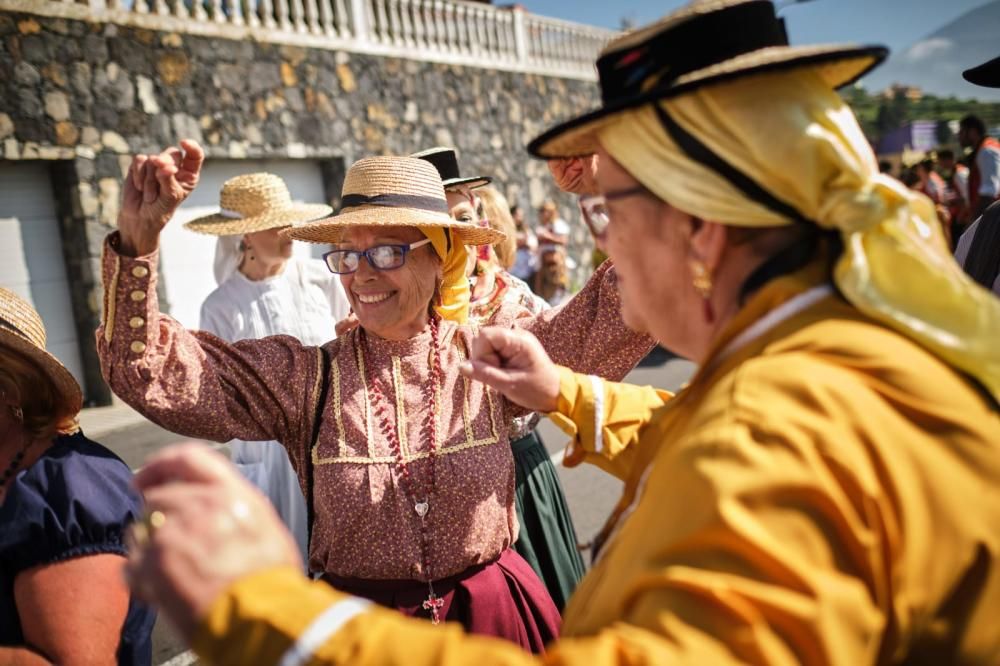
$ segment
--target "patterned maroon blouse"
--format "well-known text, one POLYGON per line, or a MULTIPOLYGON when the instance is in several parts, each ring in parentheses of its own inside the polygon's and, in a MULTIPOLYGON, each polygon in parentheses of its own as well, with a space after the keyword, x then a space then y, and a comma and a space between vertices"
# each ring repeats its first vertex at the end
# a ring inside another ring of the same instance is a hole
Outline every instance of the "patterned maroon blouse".
MULTIPOLYGON (((188 331, 170 317, 159 313, 156 291, 157 254, 132 259, 115 252, 116 233, 106 242, 102 268, 105 287, 104 322, 96 334, 103 372, 115 393, 151 420, 174 432, 207 440, 277 440, 284 444, 305 488, 305 455, 313 456, 315 518, 310 551, 310 568, 338 576, 372 579, 427 579, 421 564, 419 520, 399 481, 395 461, 371 408, 372 395, 364 378, 376 375, 400 427, 401 448, 419 488, 427 483, 428 463, 426 383, 430 373, 430 328, 407 341, 391 341, 368 335, 369 355, 361 358, 358 329, 324 345, 331 358, 328 390, 317 446, 309 451, 321 384, 321 352, 285 335, 228 343, 208 333, 188 331)), ((464 379, 457 369, 467 357, 474 328, 445 321, 440 326, 443 379, 439 400, 436 487, 428 499, 431 578, 446 577, 497 558, 515 539, 518 529, 514 509, 514 466, 508 439, 508 424, 523 411, 484 385, 464 379)), ((614 272, 607 265, 598 270, 584 289, 564 307, 533 316, 521 308, 504 306, 493 318, 493 324, 519 327, 534 332, 557 363, 616 380, 622 378, 652 346, 650 338, 630 332, 621 321, 614 272)))

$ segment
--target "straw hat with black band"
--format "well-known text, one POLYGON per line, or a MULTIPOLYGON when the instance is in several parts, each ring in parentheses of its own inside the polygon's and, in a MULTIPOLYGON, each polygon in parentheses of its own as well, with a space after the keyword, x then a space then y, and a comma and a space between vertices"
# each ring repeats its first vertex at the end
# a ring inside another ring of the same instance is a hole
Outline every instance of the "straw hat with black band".
POLYGON ((334 216, 303 224, 297 224, 281 233, 294 239, 315 243, 340 243, 348 226, 416 227, 429 239, 442 264, 442 280, 439 291, 440 302, 434 307, 440 316, 463 325, 468 321, 470 291, 465 273, 468 257, 466 245, 491 245, 506 237, 503 233, 493 229, 455 220, 451 217, 442 180, 434 165, 420 158, 391 156, 363 158, 351 166, 345 178, 342 195, 340 212, 334 216))
POLYGON ((886 48, 874 46, 789 46, 784 26, 771 2, 762 0, 697 0, 651 26, 613 41, 598 60, 603 107, 561 124, 533 140, 528 149, 536 156, 548 158, 588 155, 601 149, 655 196, 690 216, 730 226, 765 228, 802 224, 838 232, 844 247, 834 266, 833 279, 840 293, 860 311, 927 347, 949 364, 979 381, 996 398, 1000 398, 1000 350, 994 339, 1000 327, 1000 304, 991 293, 973 282, 953 259, 930 200, 879 172, 877 160, 852 111, 834 89, 855 81, 887 56, 886 48))
POLYGON ((485 186, 492 182, 492 177, 480 176, 463 177, 460 172, 457 153, 456 149, 447 147, 435 147, 412 154, 411 157, 422 159, 433 164, 440 174, 445 190, 464 185, 467 189, 473 189, 485 186))
POLYGON ((294 204, 286 185, 280 177, 267 173, 252 173, 231 178, 223 184, 220 194, 220 213, 200 217, 185 224, 185 228, 200 233, 217 236, 242 235, 274 228, 286 227, 295 223, 313 220, 329 215, 333 210, 330 206, 322 204, 294 204))
POLYGON ((34 308, 26 301, 10 290, 0 287, 0 353, 10 350, 35 363, 46 375, 62 398, 65 411, 70 414, 77 414, 82 407, 83 398, 80 386, 65 366, 54 356, 45 349, 47 336, 43 322, 34 308))
POLYGON ((454 220, 449 215, 449 209, 442 179, 434 165, 423 159, 397 156, 380 156, 361 159, 349 169, 344 182, 340 210, 336 215, 293 226, 282 233, 294 239, 315 243, 339 243, 344 230, 350 226, 404 226, 447 229, 466 245, 489 245, 505 237, 496 230, 454 220))

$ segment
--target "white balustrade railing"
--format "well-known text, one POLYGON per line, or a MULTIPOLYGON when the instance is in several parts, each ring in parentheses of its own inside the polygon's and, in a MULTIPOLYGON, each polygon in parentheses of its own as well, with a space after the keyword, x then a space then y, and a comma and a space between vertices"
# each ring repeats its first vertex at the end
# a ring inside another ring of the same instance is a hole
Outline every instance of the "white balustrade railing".
POLYGON ((240 39, 249 37, 259 41, 284 43, 468 65, 590 79, 596 76, 593 64, 601 48, 616 32, 531 14, 518 7, 505 8, 461 0, 0 0, 0 11, 6 10, 130 25, 152 29, 240 39))
POLYGON ((544 68, 575 70, 592 65, 597 54, 609 39, 609 31, 588 26, 547 18, 528 15, 524 17, 525 37, 527 41, 527 56, 530 64, 544 68))
MULTIPOLYGON (((366 0, 366 10, 369 14, 371 29, 368 36, 372 41, 383 46, 471 56, 489 62, 515 63, 519 60, 515 32, 514 10, 498 9, 488 5, 444 0, 366 0)), ((592 64, 596 49, 589 59, 592 64)), ((420 53, 415 53, 413 57, 420 58, 420 53)), ((606 40, 612 33, 605 33, 606 40)))

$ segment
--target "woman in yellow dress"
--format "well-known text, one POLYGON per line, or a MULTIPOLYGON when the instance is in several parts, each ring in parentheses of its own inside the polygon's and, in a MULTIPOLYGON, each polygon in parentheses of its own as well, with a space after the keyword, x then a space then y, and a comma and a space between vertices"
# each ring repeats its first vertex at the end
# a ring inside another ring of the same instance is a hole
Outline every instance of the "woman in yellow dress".
POLYGON ((224 464, 199 449, 165 452, 138 482, 166 522, 133 554, 131 574, 168 615, 194 617, 189 636, 200 656, 219 663, 251 655, 284 663, 341 664, 789 664, 994 663, 1000 651, 1000 529, 1000 419, 996 408, 1000 387, 1000 302, 968 279, 950 257, 928 199, 883 176, 857 121, 834 89, 858 79, 886 55, 875 47, 791 47, 772 3, 758 0, 701 0, 610 44, 599 61, 604 107, 551 130, 530 145, 533 154, 548 158, 596 153, 603 207, 591 206, 616 269, 626 323, 699 363, 699 370, 678 396, 574 374, 551 364, 533 339, 519 332, 486 328, 476 341, 469 373, 533 410, 551 411, 572 435, 566 463, 592 462, 624 481, 624 493, 608 523, 598 558, 568 604, 560 637, 542 659, 456 630, 440 633, 308 582, 278 553, 209 578, 181 565, 218 541, 249 547, 261 537, 244 528, 220 530, 203 525, 181 499, 184 492, 211 492, 223 506, 244 494, 224 464), (192 539, 173 523, 197 525, 199 540, 192 539), (164 486, 163 477, 188 479, 164 486))

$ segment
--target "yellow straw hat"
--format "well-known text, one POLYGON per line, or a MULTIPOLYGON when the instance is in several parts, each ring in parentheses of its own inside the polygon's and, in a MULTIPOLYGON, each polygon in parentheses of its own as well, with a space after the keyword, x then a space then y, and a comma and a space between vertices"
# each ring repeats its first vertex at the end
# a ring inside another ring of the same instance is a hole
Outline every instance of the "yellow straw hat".
POLYGON ((47 336, 43 322, 35 309, 26 301, 10 290, 0 287, 0 353, 11 350, 34 362, 44 371, 63 398, 68 409, 72 414, 78 413, 82 407, 82 391, 76 380, 62 363, 45 349, 47 336))
POLYGON ((885 59, 889 51, 881 46, 836 45, 790 46, 783 20, 777 17, 772 0, 696 0, 650 25, 614 40, 603 51, 596 63, 602 95, 602 107, 554 127, 532 141, 527 150, 534 156, 547 159, 593 154, 597 148, 595 133, 623 112, 657 100, 669 99, 709 85, 760 73, 801 68, 814 69, 832 89, 854 82, 885 59))
POLYGON ((267 173, 254 173, 237 176, 224 182, 220 194, 220 213, 201 217, 184 224, 185 228, 200 233, 219 236, 238 235, 289 226, 295 223, 313 220, 328 215, 333 211, 330 206, 322 204, 294 204, 286 185, 280 177, 267 173))
POLYGON ((380 156, 361 159, 352 165, 344 180, 341 212, 331 217, 295 225, 281 233, 297 240, 318 243, 338 243, 348 226, 440 227, 450 229, 456 238, 466 245, 488 245, 503 239, 506 235, 493 229, 455 220, 450 217, 447 199, 440 175, 432 164, 422 159, 397 156, 380 156))

